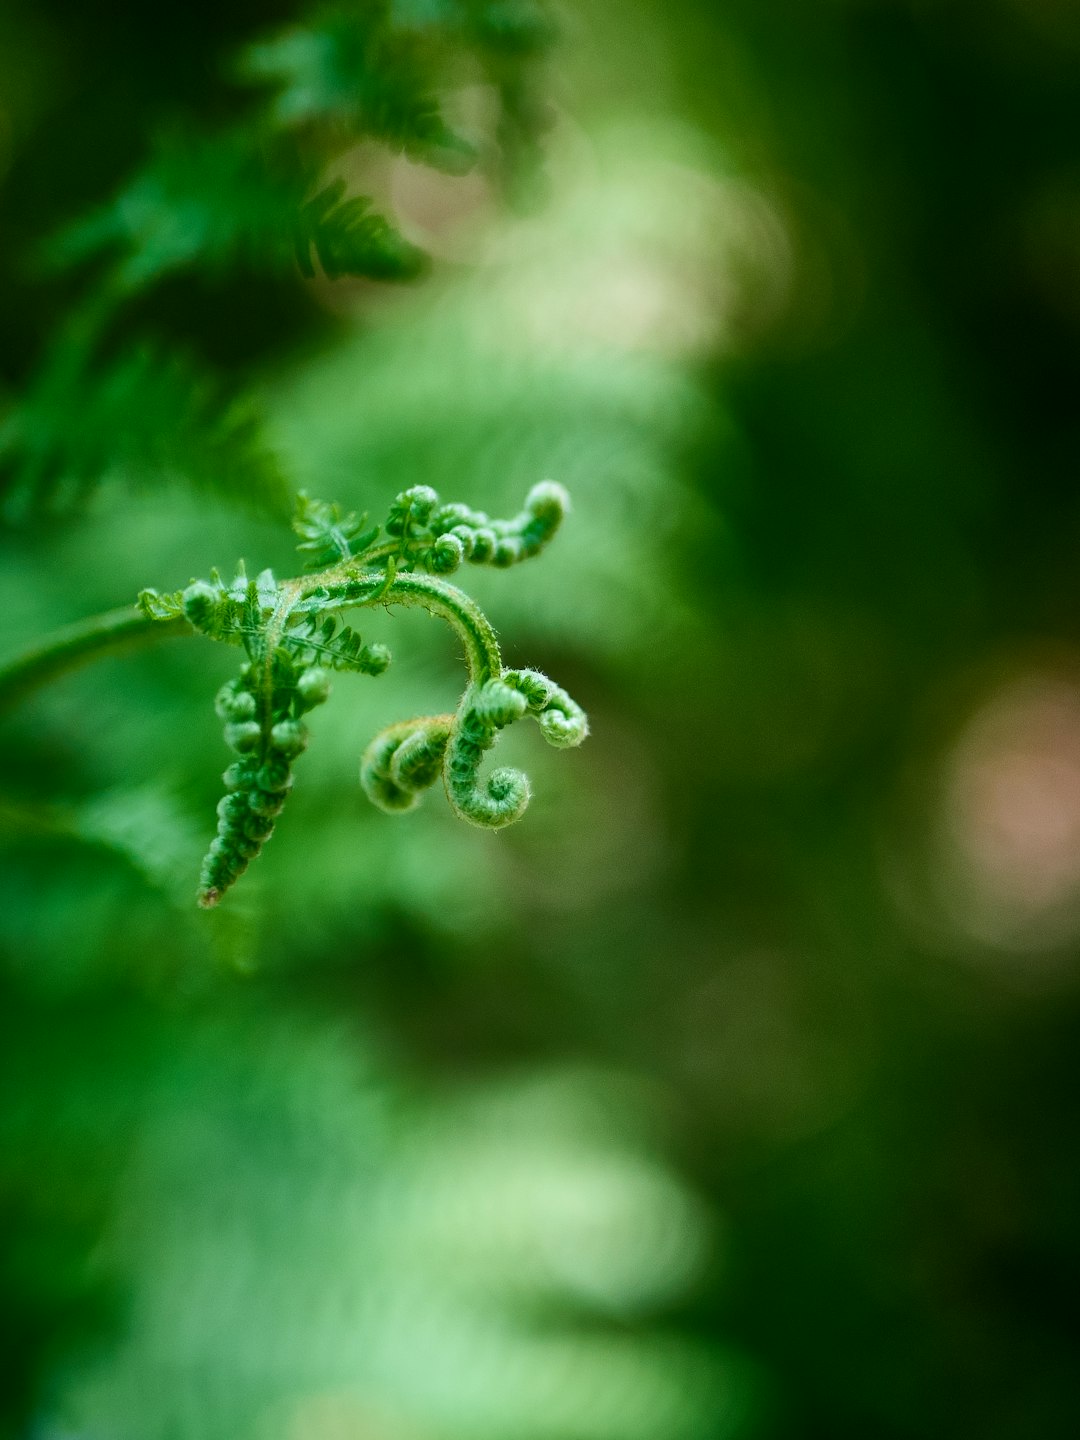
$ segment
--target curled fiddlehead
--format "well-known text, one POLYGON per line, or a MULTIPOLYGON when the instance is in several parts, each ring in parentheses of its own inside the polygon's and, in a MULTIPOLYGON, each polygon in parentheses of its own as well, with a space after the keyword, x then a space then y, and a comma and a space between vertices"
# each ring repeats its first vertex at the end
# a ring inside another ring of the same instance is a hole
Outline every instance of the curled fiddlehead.
POLYGON ((450 574, 465 561, 505 568, 537 555, 552 538, 569 509, 569 498, 564 488, 553 481, 544 481, 531 488, 522 511, 511 519, 497 520, 462 504, 440 504, 438 494, 428 486, 411 487, 396 498, 386 525, 387 533, 398 538, 401 560, 438 574, 450 574))
MULTIPOLYGON (((201 868, 198 901, 205 909, 213 906, 249 865, 271 834, 292 782, 292 763, 307 746, 308 730, 301 717, 330 697, 330 678, 321 660, 335 661, 335 626, 331 620, 317 636, 312 625, 274 644, 274 622, 282 606, 281 590, 269 570, 252 581, 242 574, 229 586, 215 576, 211 582, 195 581, 179 597, 187 621, 209 637, 243 645, 248 657, 237 677, 221 688, 214 705, 224 724, 224 739, 239 758, 223 773, 226 792, 218 807, 218 828, 201 868)), ((367 659, 357 636, 349 631, 342 650, 359 669, 367 659)))
POLYGON ((463 505, 444 505, 431 487, 415 486, 396 497, 380 541, 380 529, 328 503, 300 495, 294 522, 303 555, 321 568, 317 573, 279 582, 268 569, 250 580, 243 570, 228 584, 216 573, 171 596, 145 590, 139 602, 146 619, 176 624, 181 618, 206 637, 240 646, 247 655, 238 676, 219 691, 216 704, 226 742, 238 757, 224 773, 226 793, 218 807, 218 828, 202 866, 198 899, 203 907, 215 906, 268 840, 292 784, 292 765, 308 744, 305 714, 327 700, 333 670, 381 675, 391 660, 385 646, 364 644, 359 633, 341 622, 338 611, 377 604, 422 607, 450 624, 463 644, 469 679, 457 711, 395 723, 375 737, 361 758, 361 784, 373 803, 389 813, 409 810, 441 777, 451 806, 460 817, 485 827, 500 828, 519 818, 530 800, 527 776, 504 766, 482 778, 481 765, 504 727, 530 714, 550 744, 563 748, 579 744, 588 732, 585 714, 563 690, 537 671, 504 669, 493 628, 475 602, 444 576, 463 562, 508 566, 538 553, 553 536, 569 506, 563 488, 547 481, 531 489, 522 512, 508 520, 494 520, 463 505))
POLYGON ((443 759, 454 718, 451 714, 442 714, 397 723, 385 728, 367 747, 361 761, 361 782, 366 794, 382 810, 391 813, 413 809, 423 792, 438 780, 442 770, 443 759))
POLYGON ((201 868, 198 899, 202 907, 211 908, 247 867, 269 837, 292 784, 291 764, 307 745, 307 728, 299 718, 303 711, 323 702, 330 694, 327 674, 314 666, 294 677, 288 674, 280 656, 276 658, 271 723, 268 729, 257 718, 260 708, 255 666, 245 665, 237 679, 228 683, 218 694, 216 708, 225 725, 225 740, 241 757, 226 769, 223 778, 227 793, 218 805, 218 828, 201 868))
POLYGON ((523 773, 507 768, 496 769, 484 783, 479 777, 480 764, 503 728, 530 713, 536 718, 547 742, 562 749, 580 744, 588 732, 585 713, 563 690, 535 670, 503 670, 500 676, 467 688, 456 714, 426 717, 389 726, 370 743, 361 765, 361 781, 372 802, 389 812, 413 808, 421 792, 442 777, 452 806, 460 817, 488 828, 500 828, 520 818, 530 799, 529 781, 523 773))

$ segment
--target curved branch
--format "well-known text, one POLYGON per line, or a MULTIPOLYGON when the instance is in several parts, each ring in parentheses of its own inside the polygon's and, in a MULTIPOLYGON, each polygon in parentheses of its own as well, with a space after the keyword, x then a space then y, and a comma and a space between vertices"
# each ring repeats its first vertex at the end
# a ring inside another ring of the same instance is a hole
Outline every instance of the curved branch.
POLYGON ((310 577, 293 613, 303 612, 311 601, 319 608, 327 608, 328 601, 336 608, 361 607, 379 603, 386 605, 399 604, 426 610, 449 623, 462 641, 471 683, 478 685, 501 674, 502 662, 494 630, 476 603, 460 589, 444 580, 424 573, 408 572, 388 578, 383 572, 362 572, 351 578, 327 582, 326 578, 310 577))
MULTIPOLYGON (((327 598, 342 608, 380 603, 422 607, 451 624, 463 642, 471 681, 479 683, 500 673, 501 659, 493 629, 477 605, 458 588, 432 575, 405 573, 388 581, 384 572, 364 573, 349 579, 320 584, 318 575, 285 582, 281 589, 291 588, 300 597, 294 605, 282 604, 283 615, 309 608, 324 608, 327 598), (304 603, 318 597, 316 607, 304 603)), ((72 623, 35 643, 32 647, 0 664, 0 711, 12 707, 39 686, 100 655, 169 636, 199 633, 185 617, 156 618, 133 606, 125 606, 72 623)), ((327 573, 337 578, 339 569, 327 573)))
POLYGON ((195 633, 184 617, 163 620, 152 618, 134 606, 126 606, 73 623, 37 642, 34 646, 0 664, 0 711, 14 705, 39 686, 91 659, 110 651, 129 648, 147 641, 168 636, 195 633))

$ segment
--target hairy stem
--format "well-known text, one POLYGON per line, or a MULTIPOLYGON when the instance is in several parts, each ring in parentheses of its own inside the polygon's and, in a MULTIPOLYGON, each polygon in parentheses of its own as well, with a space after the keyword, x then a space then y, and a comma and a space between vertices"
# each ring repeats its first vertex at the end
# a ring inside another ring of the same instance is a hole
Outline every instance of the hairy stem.
POLYGON ((478 685, 501 674, 502 662, 494 631, 481 610, 465 593, 445 580, 424 573, 406 572, 388 580, 383 572, 362 572, 347 578, 338 578, 343 567, 307 578, 295 609, 304 610, 303 597, 317 594, 323 598, 330 596, 340 608, 368 606, 377 603, 388 605, 397 604, 424 609, 449 623, 462 641, 471 682, 478 685))
POLYGON ((0 664, 0 711, 17 703, 39 686, 100 655, 171 635, 192 634, 191 626, 182 617, 165 620, 153 619, 132 606, 125 606, 74 623, 37 642, 34 646, 0 664))
MULTIPOLYGON (((380 603, 420 607, 448 621, 462 640, 471 681, 478 684, 501 673, 501 659, 493 629, 477 605, 457 587, 437 577, 409 572, 388 580, 384 572, 363 572, 345 577, 348 568, 340 566, 319 574, 282 582, 283 599, 274 618, 274 639, 278 638, 289 613, 305 610, 304 599, 317 594, 334 598, 342 608, 380 603)), ((185 618, 156 619, 133 607, 122 607, 74 623, 54 633, 0 665, 0 711, 13 706, 39 686, 100 655, 173 635, 197 633, 185 618)))

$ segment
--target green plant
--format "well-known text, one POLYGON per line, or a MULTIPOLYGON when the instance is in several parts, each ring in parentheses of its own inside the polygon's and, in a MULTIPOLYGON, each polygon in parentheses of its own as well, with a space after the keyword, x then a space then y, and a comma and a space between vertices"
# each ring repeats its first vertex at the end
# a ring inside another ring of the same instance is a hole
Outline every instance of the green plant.
POLYGON ((492 626, 472 599, 444 577, 465 562, 507 568, 540 552, 557 530, 568 507, 566 492, 552 481, 532 488, 520 515, 500 521, 460 504, 443 504, 430 486, 414 486, 397 496, 384 527, 365 528, 365 520, 301 493, 294 522, 302 550, 318 568, 314 572, 278 582, 269 569, 249 579, 242 565, 233 581, 224 582, 217 573, 170 595, 144 589, 135 608, 110 612, 62 632, 0 668, 0 705, 82 660, 141 638, 190 632, 243 648, 246 658, 237 677, 220 689, 216 702, 226 742, 240 757, 226 770, 217 833, 203 863, 197 900, 205 908, 214 907, 268 840, 293 782, 292 764, 309 743, 305 715, 329 699, 332 670, 379 676, 391 662, 385 646, 363 644, 358 632, 340 622, 340 611, 377 605, 420 607, 449 623, 463 644, 469 680, 455 713, 418 717, 388 727, 369 744, 361 764, 361 782, 372 801, 386 812, 408 811, 441 776, 454 812, 476 825, 497 828, 518 820, 529 802, 529 782, 520 771, 501 767, 482 780, 479 766, 504 727, 530 714, 550 745, 562 748, 579 745, 587 733, 586 715, 567 693, 537 671, 504 668, 492 626))
POLYGON ((34 269, 57 282, 79 273, 86 282, 12 404, 0 407, 0 515, 22 521, 73 511, 113 475, 144 485, 175 478, 280 515, 289 513, 290 489, 269 447, 252 390, 195 345, 168 305, 163 322, 158 299, 182 286, 217 287, 223 307, 256 293, 263 304, 302 277, 410 282, 429 269, 428 256, 381 211, 373 194, 355 194, 336 169, 354 169, 359 144, 374 145, 454 177, 479 168, 506 194, 534 190, 547 111, 539 96, 538 67, 553 33, 542 0, 346 0, 301 14, 290 27, 243 47, 227 67, 243 91, 211 96, 214 108, 230 117, 214 127, 195 117, 155 125, 143 164, 117 180, 115 195, 38 239, 34 269), (468 135, 445 117, 442 93, 462 90, 481 86, 495 100, 493 120, 468 135))
MULTIPOLYGON (((315 12, 284 32, 247 47, 232 70, 259 94, 216 131, 188 123, 158 136, 145 163, 112 200, 65 227, 43 250, 53 269, 97 268, 21 396, 0 419, 0 504, 8 521, 54 519, 84 504, 106 479, 179 479, 276 516, 288 512, 291 486, 263 428, 253 390, 216 372, 175 336, 147 333, 139 317, 162 288, 181 281, 295 284, 296 276, 411 281, 427 269, 427 256, 332 169, 362 139, 456 176, 483 163, 499 181, 520 188, 533 170, 545 113, 535 96, 534 68, 551 35, 537 0, 436 0, 424 5, 366 0, 315 12), (498 100, 494 134, 469 140, 443 117, 438 87, 480 80, 498 100)), ((239 757, 226 772, 217 833, 202 867, 198 902, 213 907, 266 843, 292 783, 292 764, 307 745, 306 714, 329 698, 331 671, 381 674, 390 655, 340 622, 340 611, 377 605, 419 606, 448 621, 463 642, 469 681, 456 712, 405 721, 378 735, 364 756, 360 776, 370 799, 387 811, 407 810, 441 774, 455 812, 478 825, 502 826, 520 817, 530 797, 526 776, 503 767, 482 781, 479 766, 503 727, 531 713, 551 745, 577 745, 587 732, 584 713, 538 671, 504 669, 491 625, 470 598, 445 578, 464 562, 508 567, 539 552, 555 532, 568 506, 563 488, 547 481, 533 488, 520 515, 503 522, 440 498, 423 484, 402 491, 382 528, 300 493, 293 522, 312 573, 279 582, 269 570, 224 581, 217 573, 173 595, 144 590, 137 605, 88 619, 35 645, 0 670, 0 705, 94 654, 166 633, 194 633, 243 648, 244 666, 216 698, 227 742, 239 757)))

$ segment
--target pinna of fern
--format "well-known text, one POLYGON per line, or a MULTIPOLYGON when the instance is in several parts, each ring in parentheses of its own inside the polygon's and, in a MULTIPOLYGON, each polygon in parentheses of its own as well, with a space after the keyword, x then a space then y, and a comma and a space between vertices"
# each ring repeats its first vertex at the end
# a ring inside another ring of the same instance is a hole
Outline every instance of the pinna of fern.
POLYGON ((145 323, 158 287, 210 282, 236 294, 257 281, 269 294, 315 276, 409 282, 426 271, 429 258, 378 208, 371 194, 351 193, 338 172, 362 141, 455 175, 482 165, 511 187, 516 167, 532 165, 542 129, 542 106, 533 102, 539 61, 553 37, 544 0, 426 0, 422 5, 356 0, 303 7, 285 29, 246 45, 228 68, 247 93, 228 102, 229 121, 215 127, 182 114, 152 133, 146 155, 109 198, 38 243, 34 263, 48 272, 82 271, 82 296, 0 417, 0 522, 47 521, 80 510, 107 481, 118 478, 152 486, 177 479, 277 516, 289 498, 253 393, 235 367, 221 368, 182 326, 180 337, 145 323), (477 144, 459 132, 444 113, 446 92, 485 79, 499 99, 492 134, 477 144))

